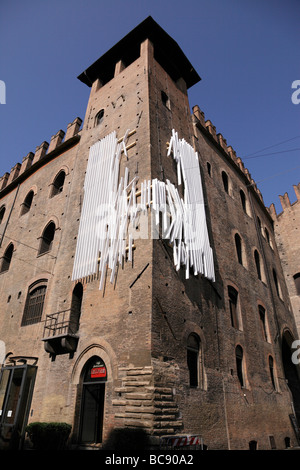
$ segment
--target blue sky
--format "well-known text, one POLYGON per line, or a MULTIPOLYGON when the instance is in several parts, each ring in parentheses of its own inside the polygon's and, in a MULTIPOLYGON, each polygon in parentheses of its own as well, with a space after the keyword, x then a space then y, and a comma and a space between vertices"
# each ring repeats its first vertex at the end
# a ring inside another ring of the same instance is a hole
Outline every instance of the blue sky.
POLYGON ((61 129, 66 130, 67 124, 79 115, 83 120, 90 89, 76 78, 79 74, 149 15, 175 39, 201 77, 201 81, 189 90, 190 106, 198 105, 241 158, 262 192, 266 206, 275 203, 277 212, 282 211, 278 195, 288 192, 292 203, 296 200, 292 185, 300 182, 300 104, 292 103, 292 83, 300 78, 300 35, 299 30, 300 0, 138 0, 0 0, 0 79, 6 84, 6 104, 0 104, 0 177, 45 140, 50 142, 51 136, 61 129))

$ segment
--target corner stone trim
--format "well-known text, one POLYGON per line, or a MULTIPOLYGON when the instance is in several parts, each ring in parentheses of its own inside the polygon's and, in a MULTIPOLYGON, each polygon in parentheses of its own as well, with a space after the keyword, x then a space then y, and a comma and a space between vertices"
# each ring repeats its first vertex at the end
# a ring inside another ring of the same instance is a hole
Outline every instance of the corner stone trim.
POLYGON ((177 404, 175 400, 172 387, 155 386, 154 381, 153 366, 148 366, 144 367, 134 367, 120 368, 119 371, 121 376, 121 386, 115 388, 115 393, 120 396, 111 402, 115 408, 115 415, 116 423, 121 427, 131 427, 143 428, 149 435, 158 436, 168 434, 175 434, 183 425, 182 421, 178 419, 179 411, 177 404))

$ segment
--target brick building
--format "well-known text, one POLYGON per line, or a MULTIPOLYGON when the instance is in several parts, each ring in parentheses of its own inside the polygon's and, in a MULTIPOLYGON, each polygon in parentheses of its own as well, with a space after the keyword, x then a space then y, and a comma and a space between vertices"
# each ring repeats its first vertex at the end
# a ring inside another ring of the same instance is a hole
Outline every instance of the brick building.
POLYGON ((300 327, 300 268, 299 264, 300 248, 299 236, 300 218, 300 183, 294 185, 294 189, 296 197, 296 201, 291 204, 288 193, 285 193, 284 196, 279 196, 283 211, 277 214, 273 203, 269 209, 274 221, 274 229, 275 237, 288 290, 290 298, 291 307, 294 314, 299 337, 300 327))
POLYGON ((231 147, 196 105, 190 112, 187 90, 201 79, 176 42, 149 17, 77 77, 91 89, 84 120, 76 118, 68 127, 65 135, 61 129, 48 143, 44 142, 0 179, 1 249, 0 284, 2 303, 0 334, 3 356, 0 384, 1 425, 1 447, 21 448, 27 421, 63 421, 72 424, 70 445, 76 448, 102 447, 114 429, 139 429, 146 432, 152 446, 158 445, 163 436, 199 436, 209 449, 269 449, 297 445, 297 417, 300 413, 298 369, 291 361, 291 345, 297 333, 274 233, 273 221, 251 176, 231 147), (202 222, 204 249, 196 248, 193 266, 183 240, 176 245, 162 230, 163 213, 157 209, 157 195, 172 195, 182 201, 172 215, 174 224, 186 230, 179 216, 187 211, 187 190, 200 174, 202 178, 193 188, 194 194, 202 197, 198 207, 202 222), (132 215, 140 203, 140 214, 134 213, 132 232, 126 232, 116 252, 113 236, 99 249, 94 236, 101 225, 107 238, 112 227, 120 229, 123 218, 108 219, 105 211, 99 215, 96 194, 103 202, 104 190, 110 189, 111 167, 90 162, 105 155, 113 145, 119 149, 117 176, 129 184, 113 199, 132 215), (181 185, 178 180, 180 168, 185 169, 181 148, 197 159, 197 165, 181 185), (105 246, 111 256, 109 268, 103 270, 106 259, 105 246), (176 154, 174 130, 182 145, 176 154), (102 174, 101 185, 94 177, 102 174))

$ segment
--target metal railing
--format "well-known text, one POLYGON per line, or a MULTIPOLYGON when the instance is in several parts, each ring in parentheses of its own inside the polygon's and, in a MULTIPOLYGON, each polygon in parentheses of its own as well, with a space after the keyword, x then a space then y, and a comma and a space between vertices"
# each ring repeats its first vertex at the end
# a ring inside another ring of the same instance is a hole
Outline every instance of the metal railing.
POLYGON ((65 335, 73 335, 77 332, 79 324, 79 319, 80 313, 70 308, 71 309, 64 310, 51 314, 47 315, 45 321, 43 337, 46 338, 65 335))

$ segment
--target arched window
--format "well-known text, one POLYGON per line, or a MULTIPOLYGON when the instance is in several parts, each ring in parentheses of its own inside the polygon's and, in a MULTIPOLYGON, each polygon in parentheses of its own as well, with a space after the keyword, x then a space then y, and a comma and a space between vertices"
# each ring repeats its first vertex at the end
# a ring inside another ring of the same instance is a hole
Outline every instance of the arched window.
POLYGON ((261 327, 262 335, 264 340, 267 341, 268 341, 267 327, 266 321, 266 313, 265 308, 261 305, 259 305, 258 308, 259 316, 261 327))
POLYGON ((242 206, 244 211, 246 212, 246 197, 244 192, 242 191, 244 190, 240 190, 240 197, 242 206))
POLYGON ((40 245, 38 255, 41 255, 47 252, 51 251, 55 232, 55 226, 54 222, 50 222, 46 227, 43 233, 40 241, 40 245))
POLYGON ((164 105, 166 107, 169 109, 170 109, 170 101, 168 95, 163 91, 161 91, 161 98, 164 105))
POLYGON ((300 295, 300 273, 296 273, 293 277, 296 289, 297 296, 298 295, 300 295))
POLYGON ((65 180, 65 175, 66 177, 65 171, 61 170, 59 173, 55 178, 52 184, 52 189, 50 197, 53 197, 59 194, 63 191, 63 188, 65 180))
POLYGON ((32 285, 28 290, 28 292, 22 320, 21 326, 24 326, 40 322, 42 317, 47 286, 47 280, 40 280, 32 285))
POLYGON ((71 305, 70 320, 70 331, 75 334, 77 331, 79 327, 79 322, 81 313, 81 309, 83 292, 83 287, 81 283, 77 283, 73 290, 72 295, 71 305))
POLYGON ((244 376, 244 366, 243 351, 242 347, 238 345, 236 348, 235 352, 236 358, 236 363, 237 375, 241 386, 243 387, 245 383, 244 376))
POLYGON ((201 362, 200 341, 199 336, 193 333, 189 335, 187 342, 187 363, 189 371, 189 383, 190 387, 198 387, 201 379, 201 362))
POLYGON ((270 376, 273 388, 274 388, 275 391, 276 389, 275 373, 274 370, 274 361, 272 357, 273 356, 269 356, 269 368, 270 376))
POLYGON ((2 273, 8 271, 10 266, 11 261, 14 249, 14 245, 12 244, 10 244, 5 251, 3 256, 2 259, 0 273, 2 273))
POLYGON ((104 109, 101 109, 97 114, 95 118, 95 126, 96 126, 100 125, 103 121, 104 117, 104 109))
POLYGON ((224 171, 222 171, 222 177, 223 185, 224 189, 227 194, 229 193, 229 189, 228 176, 226 172, 224 171))
POLYGON ((254 251, 255 266, 256 264, 257 275, 260 280, 262 279, 261 274, 260 258, 259 254, 257 250, 254 251))
POLYGON ((231 318, 231 325, 235 328, 239 329, 241 328, 239 311, 238 298, 238 292, 234 287, 230 286, 228 286, 228 295, 229 307, 231 318))
POLYGON ((235 237, 235 244, 237 256, 238 260, 241 265, 243 265, 242 252, 242 244, 241 237, 236 232, 235 237))
POLYGON ((27 195, 23 203, 22 204, 21 212, 20 215, 22 215, 26 214, 30 210, 32 203, 34 195, 34 192, 32 191, 30 191, 27 195))
POLYGON ((6 208, 5 208, 4 204, 0 209, 0 224, 2 223, 5 213, 6 208))

